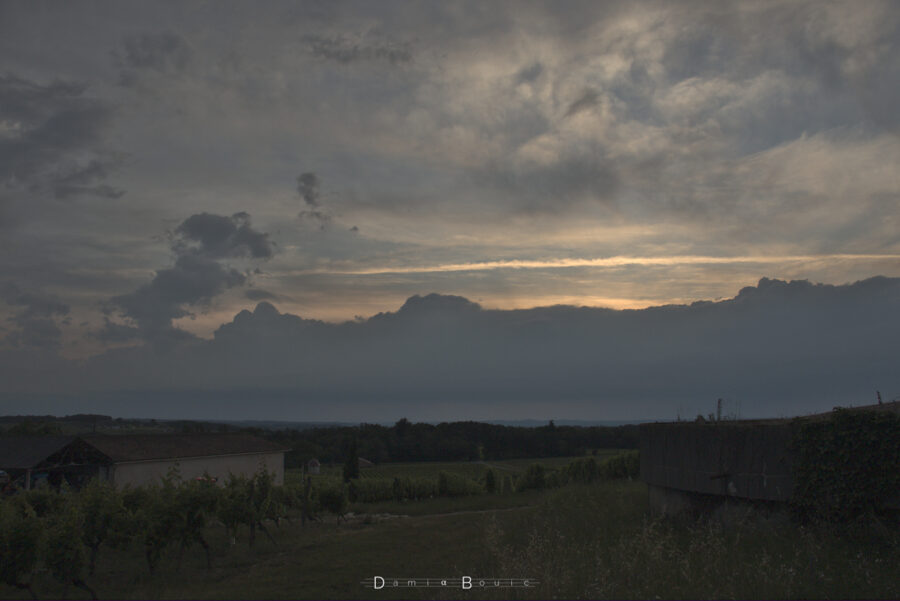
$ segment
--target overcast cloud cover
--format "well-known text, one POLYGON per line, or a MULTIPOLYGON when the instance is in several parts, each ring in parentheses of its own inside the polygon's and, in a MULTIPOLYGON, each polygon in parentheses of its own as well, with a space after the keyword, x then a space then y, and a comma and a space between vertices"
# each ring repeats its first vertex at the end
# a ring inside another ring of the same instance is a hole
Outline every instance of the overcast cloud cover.
POLYGON ((710 407, 719 395, 739 399, 745 415, 800 412, 900 395, 896 354, 900 265, 900 8, 893 2, 511 2, 52 3, 0 1, 0 376, 0 413, 102 409, 115 415, 181 415, 316 419, 666 417, 710 407))

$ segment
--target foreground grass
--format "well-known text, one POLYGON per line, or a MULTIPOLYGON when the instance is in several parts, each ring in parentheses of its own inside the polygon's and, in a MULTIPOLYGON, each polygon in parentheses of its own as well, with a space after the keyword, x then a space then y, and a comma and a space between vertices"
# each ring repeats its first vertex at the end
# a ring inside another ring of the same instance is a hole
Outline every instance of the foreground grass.
MULTIPOLYGON (((220 527, 209 530, 214 569, 207 571, 201 549, 189 549, 180 561, 175 548, 164 557, 158 574, 149 576, 139 547, 120 552, 103 549, 97 573, 89 580, 101 598, 216 599, 376 599, 459 598, 899 598, 900 530, 897 524, 863 522, 839 529, 797 525, 783 515, 765 515, 736 509, 698 520, 654 518, 648 511, 646 486, 638 482, 609 482, 547 491, 355 506, 356 516, 348 521, 284 524, 273 532, 277 545, 261 536, 250 550, 243 532, 233 547, 220 527), (533 590, 386 589, 379 591, 364 588, 359 582, 377 575, 388 577, 527 577, 541 581, 533 590), (384 516, 401 513, 410 517, 384 516)), ((62 588, 46 574, 38 574, 35 587, 42 598, 86 598, 82 590, 62 588)), ((0 598, 26 598, 27 594, 0 586, 0 598)))
POLYGON ((869 520, 846 526, 802 526, 791 521, 785 513, 764 514, 745 508, 734 508, 701 518, 661 519, 646 512, 646 489, 638 483, 610 483, 598 486, 565 488, 546 496, 538 507, 526 513, 496 516, 487 529, 486 540, 493 562, 490 567, 495 574, 526 574, 541 581, 541 588, 521 594, 502 593, 496 597, 535 598, 749 598, 753 599, 858 598, 873 599, 900 598, 900 578, 896 577, 900 558, 900 524, 869 520))

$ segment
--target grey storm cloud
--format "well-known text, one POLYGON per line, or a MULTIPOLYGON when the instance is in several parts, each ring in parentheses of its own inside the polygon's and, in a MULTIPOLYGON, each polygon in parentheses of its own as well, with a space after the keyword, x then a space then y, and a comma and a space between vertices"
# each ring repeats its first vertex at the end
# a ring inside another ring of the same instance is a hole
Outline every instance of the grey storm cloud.
POLYGON ((251 226, 249 213, 240 212, 229 216, 224 216, 207 213, 195 214, 188 218, 175 229, 176 239, 172 248, 179 254, 192 254, 213 259, 244 257, 263 259, 271 258, 274 253, 274 246, 268 234, 256 231, 251 226))
POLYGON ((246 290, 244 295, 248 300, 257 300, 255 301, 274 299, 276 298, 276 295, 266 290, 257 288, 251 288, 246 290))
POLYGON ((570 117, 574 115, 587 110, 599 104, 599 95, 596 90, 589 88, 584 90, 580 96, 568 106, 564 117, 570 117))
POLYGON ((313 172, 306 172, 297 177, 297 191, 300 196, 308 208, 300 212, 298 216, 301 220, 315 223, 323 231, 332 219, 331 213, 321 208, 321 182, 318 176, 313 172))
POLYGON ((539 61, 535 61, 535 62, 523 68, 515 75, 514 80, 515 84, 530 83, 538 79, 545 69, 539 61))
POLYGON ((54 195, 58 198, 66 198, 70 196, 81 194, 88 194, 111 199, 119 198, 124 195, 125 191, 106 184, 98 184, 109 175, 110 164, 95 158, 82 168, 65 174, 55 180, 53 185, 54 195))
MULTIPOLYGON (((89 360, 80 375, 103 390, 138 389, 156 384, 155 374, 167 373, 169 399, 192 390, 253 390, 255 399, 267 399, 267 391, 291 392, 267 408, 272 414, 297 415, 316 402, 366 398, 370 414, 392 414, 393 401, 414 400, 420 409, 461 398, 493 403, 543 401, 552 410, 554 402, 578 402, 584 409, 630 405, 635 416, 671 415, 679 405, 711 407, 717 397, 732 393, 742 399, 745 415, 760 416, 818 410, 870 397, 877 388, 890 397, 900 393, 894 345, 900 333, 900 278, 879 277, 838 286, 765 279, 726 300, 625 311, 566 306, 518 310, 488 310, 460 296, 412 296, 399 310, 352 322, 331 324, 279 312, 270 302, 260 302, 254 311, 243 310, 216 331, 211 341, 196 341, 179 353, 155 354, 149 349, 117 349, 89 360)), ((254 412, 264 407, 254 400, 254 412)))
POLYGON ((316 174, 312 172, 306 172, 297 177, 297 192, 307 205, 311 207, 319 207, 320 181, 316 174))
POLYGON ((552 163, 543 165, 529 165, 525 168, 517 168, 507 165, 489 165, 477 174, 478 181, 496 188, 506 194, 511 194, 516 198, 515 209, 522 214, 557 214, 569 208, 587 203, 594 202, 611 207, 622 183, 617 165, 603 157, 602 150, 598 149, 594 153, 569 154, 552 163))
POLYGON ((4 340, 13 346, 51 349, 59 346, 62 333, 56 321, 59 316, 64 318, 70 313, 70 306, 53 295, 39 294, 31 292, 23 292, 16 284, 8 283, 0 288, 0 297, 9 305, 21 308, 18 312, 8 319, 15 328, 4 340))
POLYGON ((117 162, 111 153, 100 148, 100 137, 112 114, 111 107, 97 100, 85 96, 86 86, 76 82, 56 81, 43 85, 12 75, 0 75, 0 121, 8 132, 0 138, 0 182, 8 189, 22 189, 30 191, 51 190, 56 197, 63 198, 76 194, 91 194, 106 197, 119 197, 123 192, 100 182, 108 176, 110 168, 117 162))
POLYGON ((308 46, 309 51, 313 56, 345 64, 361 61, 384 61, 393 65, 410 62, 413 57, 410 43, 390 40, 374 40, 356 39, 342 35, 325 36, 319 35, 308 35, 303 38, 308 46))
POLYGON ((171 320, 191 315, 190 307, 206 304, 226 290, 246 283, 249 276, 219 261, 226 259, 242 258, 266 260, 274 255, 274 247, 267 234, 256 231, 251 226, 249 213, 240 212, 230 216, 223 216, 206 213, 196 214, 184 220, 173 232, 172 249, 176 257, 174 265, 157 271, 153 279, 130 293, 110 298, 107 312, 117 308, 122 317, 132 321, 135 326, 107 321, 104 327, 97 335, 100 340, 113 341, 132 336, 153 340, 189 337, 188 333, 172 328, 171 320))
POLYGON ((129 74, 128 70, 150 70, 162 73, 179 73, 184 71, 190 63, 192 56, 192 52, 190 47, 183 37, 173 32, 160 32, 126 36, 123 40, 121 48, 112 53, 121 67, 126 70, 123 74, 123 83, 131 83, 133 74, 129 74))
POLYGON ((226 267, 214 260, 205 257, 189 254, 179 256, 172 267, 157 271, 155 276, 151 282, 140 287, 132 293, 112 297, 111 303, 121 309, 123 316, 134 320, 142 332, 150 334, 170 328, 172 319, 189 316, 191 312, 185 307, 207 302, 227 289, 245 283, 247 277, 235 269, 226 267))

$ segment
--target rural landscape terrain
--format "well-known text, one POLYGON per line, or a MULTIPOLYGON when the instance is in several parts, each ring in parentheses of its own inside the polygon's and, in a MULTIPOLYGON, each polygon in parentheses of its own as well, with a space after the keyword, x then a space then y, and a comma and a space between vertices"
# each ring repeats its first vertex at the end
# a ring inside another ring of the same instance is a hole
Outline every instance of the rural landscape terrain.
MULTIPOLYGON (((571 440, 634 439, 633 427, 595 429, 549 425, 527 429, 471 423, 433 425, 398 422, 393 427, 354 426, 295 430, 292 462, 306 466, 288 468, 281 487, 259 471, 253 478, 234 477, 223 483, 181 480, 176 468, 156 485, 121 490, 96 480, 78 491, 44 486, 0 499, 0 598, 895 598, 900 592, 895 570, 900 559, 898 512, 879 510, 874 504, 855 514, 802 516, 795 507, 762 503, 717 503, 708 510, 667 517, 650 509, 647 485, 639 479, 639 458, 636 449, 570 447, 571 440), (473 430, 549 442, 537 452, 545 456, 498 458, 525 454, 524 449, 474 445, 473 456, 452 461, 360 461, 358 441, 375 427, 391 450, 420 446, 426 432, 438 439, 456 431, 473 430), (324 462, 318 473, 309 474, 308 450, 326 451, 327 441, 339 440, 344 461, 324 462), (408 588, 409 580, 472 577, 475 591, 459 586, 408 588), (529 580, 529 588, 491 588, 492 580, 514 578, 529 580), (381 576, 388 586, 375 590, 372 581, 381 576)), ((12 421, 4 435, 117 423, 101 416, 74 416, 73 420, 12 421)), ((165 421, 144 425, 200 431, 222 425, 165 421)), ((900 420, 887 415, 896 437, 900 420)), ((282 439, 287 432, 274 430, 265 436, 282 439)), ((131 420, 119 420, 118 427, 141 425, 131 420)))

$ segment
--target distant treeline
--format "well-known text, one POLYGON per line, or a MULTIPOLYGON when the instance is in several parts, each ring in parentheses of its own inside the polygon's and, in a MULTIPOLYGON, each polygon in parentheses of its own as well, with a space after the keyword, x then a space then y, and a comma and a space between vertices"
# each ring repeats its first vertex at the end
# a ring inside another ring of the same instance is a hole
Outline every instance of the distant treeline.
POLYGON ((55 421, 76 422, 87 421, 85 422, 113 421, 112 417, 107 415, 93 414, 75 414, 61 417, 57 417, 52 415, 0 415, 0 423, 15 423, 27 421, 36 422, 51 422, 55 421))
POLYGON ((292 449, 285 457, 285 468, 298 467, 310 459, 315 458, 324 463, 339 463, 346 458, 351 441, 356 441, 359 456, 374 462, 495 460, 585 455, 596 449, 637 449, 639 442, 638 425, 603 427, 556 426, 552 421, 541 427, 520 427, 497 425, 469 421, 437 424, 412 423, 404 418, 391 426, 364 424, 353 427, 334 427, 299 430, 248 430, 292 449))
POLYGON ((122 420, 100 415, 81 414, 61 418, 50 416, 0 416, 0 423, 19 422, 7 428, 0 428, 0 436, 40 436, 63 433, 58 422, 82 422, 86 431, 100 423, 100 431, 125 434, 127 432, 107 429, 115 424, 141 425, 171 432, 249 432, 276 442, 290 449, 285 458, 285 468, 296 468, 313 458, 325 463, 341 463, 346 459, 351 441, 356 441, 359 456, 376 463, 389 462, 494 460, 585 455, 596 449, 637 449, 639 445, 638 425, 604 426, 557 426, 552 421, 540 427, 506 426, 471 421, 436 424, 412 423, 404 418, 390 426, 367 424, 356 426, 329 426, 299 429, 295 428, 278 429, 235 426, 228 424, 193 421, 122 420))

